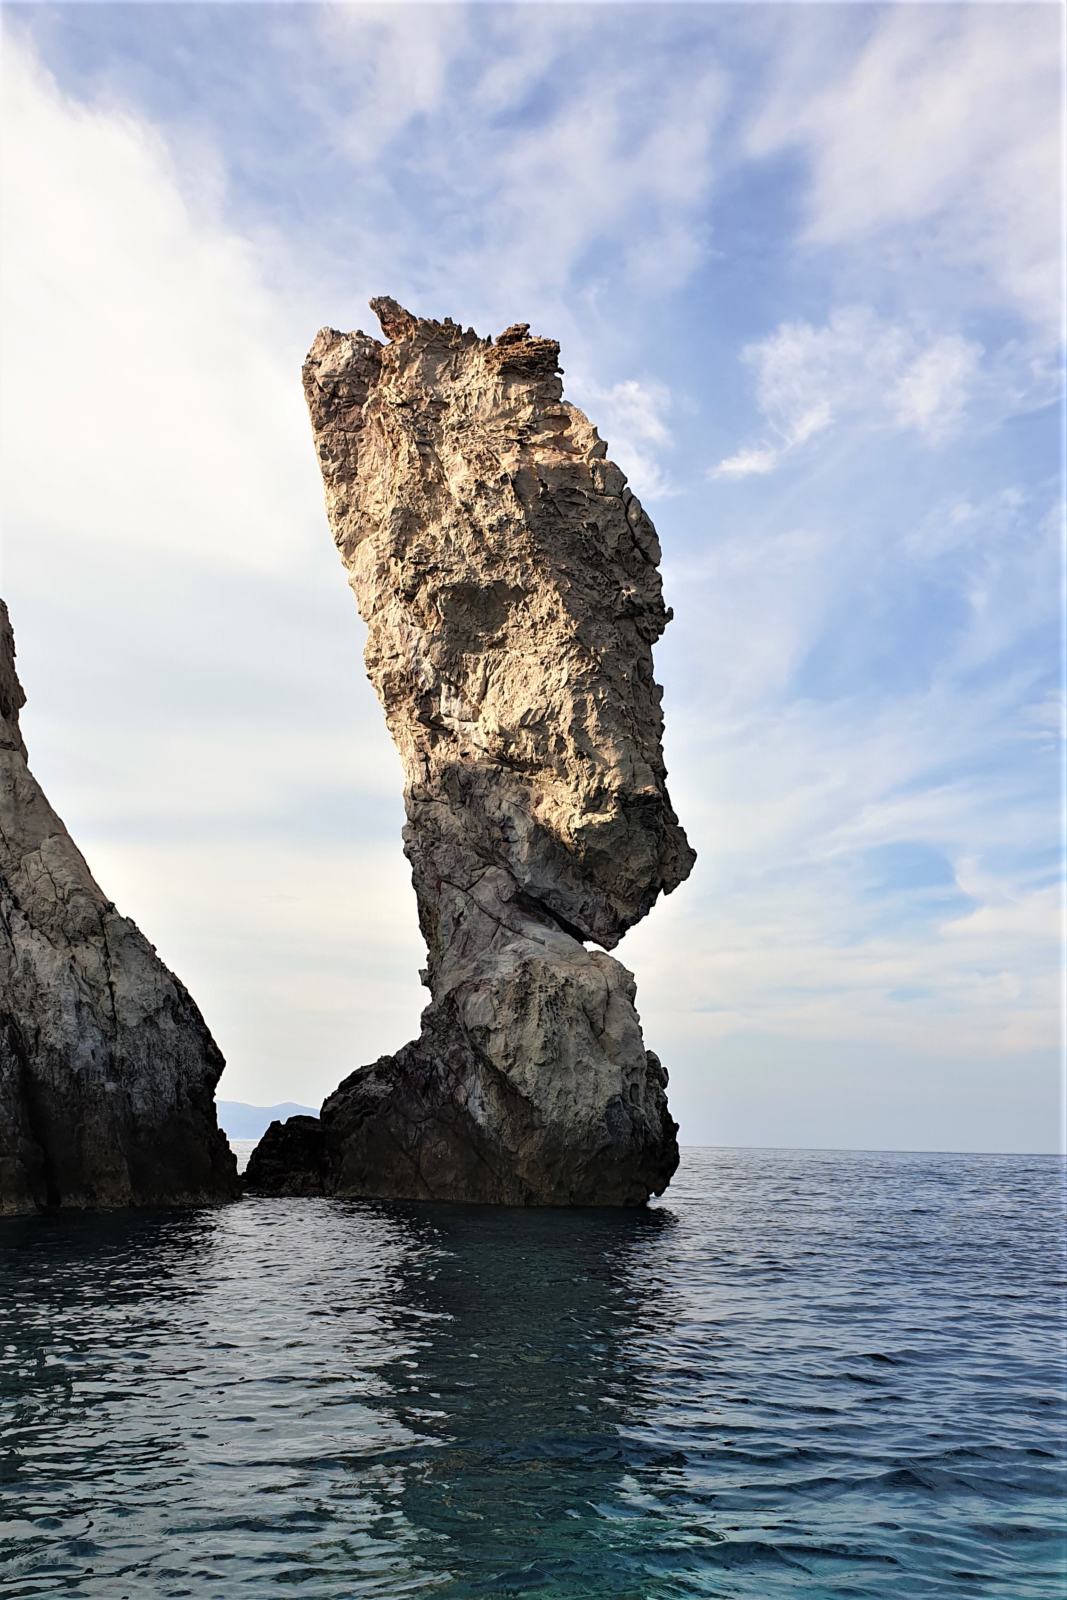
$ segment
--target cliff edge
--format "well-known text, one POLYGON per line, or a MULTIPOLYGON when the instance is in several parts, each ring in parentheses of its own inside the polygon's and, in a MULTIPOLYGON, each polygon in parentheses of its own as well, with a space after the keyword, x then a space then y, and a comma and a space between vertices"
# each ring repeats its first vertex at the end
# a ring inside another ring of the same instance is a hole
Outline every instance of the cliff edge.
POLYGON ((25 699, 15 668, 14 642, 6 606, 0 600, 0 1215, 57 1207, 189 1204, 232 1198, 239 1192, 234 1155, 216 1123, 214 1089, 225 1063, 194 1002, 134 924, 108 901, 29 769, 18 718, 25 699))

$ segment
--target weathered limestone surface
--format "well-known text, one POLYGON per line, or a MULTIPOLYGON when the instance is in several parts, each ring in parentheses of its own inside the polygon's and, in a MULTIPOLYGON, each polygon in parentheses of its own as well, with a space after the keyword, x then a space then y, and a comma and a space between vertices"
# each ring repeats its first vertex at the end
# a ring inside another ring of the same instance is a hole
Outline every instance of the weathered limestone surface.
POLYGON ((193 1001, 136 927, 108 901, 28 768, 18 717, 25 698, 15 670, 13 638, 5 604, 0 600, 0 1215, 42 1208, 192 1203, 233 1197, 239 1191, 234 1157, 215 1120, 214 1091, 224 1061, 193 1001))
POLYGON ((424 979, 432 993, 418 1041, 350 1076, 323 1106, 317 1180, 309 1177, 308 1134, 275 1123, 249 1164, 248 1185, 277 1192, 320 1184, 329 1193, 524 1203, 639 1203, 665 1187, 677 1163, 676 1128, 667 1110, 664 1069, 643 1046, 630 973, 588 940, 608 949, 690 872, 694 857, 667 798, 652 647, 670 617, 662 600, 656 532, 586 416, 563 400, 556 343, 517 325, 490 341, 446 322, 417 319, 389 299, 372 302, 389 343, 358 333, 319 332, 304 367, 304 383, 334 536, 368 628, 365 661, 404 765, 407 824, 403 832, 429 957, 424 979))

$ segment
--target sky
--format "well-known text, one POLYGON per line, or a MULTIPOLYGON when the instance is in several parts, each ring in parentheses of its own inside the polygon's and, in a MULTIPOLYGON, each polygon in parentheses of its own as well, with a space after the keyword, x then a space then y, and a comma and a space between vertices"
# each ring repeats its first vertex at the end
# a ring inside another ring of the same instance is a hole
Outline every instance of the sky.
POLYGON ((0 301, 2 584, 15 628, 31 765, 109 896, 138 923, 194 994, 227 1058, 222 1097, 316 1105, 345 1075, 417 1034, 423 952, 404 858, 400 767, 361 664, 364 631, 329 534, 299 381, 301 360, 320 325, 378 331, 366 301, 377 293, 492 335, 517 320, 561 341, 566 396, 587 410, 658 526, 673 622, 657 650, 672 798, 700 858, 693 874, 615 952, 635 973, 646 1042, 665 1060, 683 1143, 1046 1151, 1062 1141, 1060 1029, 1063 496, 1062 11, 1058 5, 545 5, 8 5, 4 7, 0 301))

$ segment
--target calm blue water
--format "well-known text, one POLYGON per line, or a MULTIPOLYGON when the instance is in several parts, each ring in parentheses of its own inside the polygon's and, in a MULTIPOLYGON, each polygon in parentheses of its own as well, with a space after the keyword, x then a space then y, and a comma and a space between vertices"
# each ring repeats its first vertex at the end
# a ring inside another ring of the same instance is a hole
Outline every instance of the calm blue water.
POLYGON ((169 1600, 173 1597, 539 1597, 543 1600, 668 1600, 672 1597, 1063 1597, 1062 1162, 1045 1158, 688 1150, 669 1197, 644 1213, 539 1213, 258 1198, 213 1211, 36 1219, 0 1225, 0 1362, 3 1414, 0 1594, 169 1600))

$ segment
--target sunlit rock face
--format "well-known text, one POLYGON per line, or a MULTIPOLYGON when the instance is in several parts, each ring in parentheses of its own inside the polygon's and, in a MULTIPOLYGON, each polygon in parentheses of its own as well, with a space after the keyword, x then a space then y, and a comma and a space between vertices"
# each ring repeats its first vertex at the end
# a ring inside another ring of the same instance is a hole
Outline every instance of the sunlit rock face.
MULTIPOLYGON (((631 974, 587 940, 608 949, 690 872, 694 858, 668 799, 661 744, 663 726, 651 648, 666 626, 656 532, 584 414, 563 401, 556 343, 512 326, 495 340, 411 314, 385 298, 372 303, 388 342, 323 329, 312 346, 303 374, 331 528, 367 627, 366 664, 404 765, 407 821, 404 836, 429 956, 425 977, 431 996, 418 1040, 348 1078, 322 1108, 322 1187, 338 1193, 528 1204, 632 1204, 663 1190, 677 1163, 676 1129, 667 1109, 664 1070, 642 1043, 631 974)), ((249 1184, 279 1190, 308 1182, 298 1159, 288 1179, 277 1124, 249 1166, 249 1184)))
POLYGON ((214 1092, 224 1061, 192 999, 137 928, 108 901, 29 769, 18 717, 25 698, 15 670, 14 644, 6 607, 0 600, 0 1214, 47 1208, 197 1203, 233 1197, 238 1191, 234 1157, 216 1122, 214 1092))

